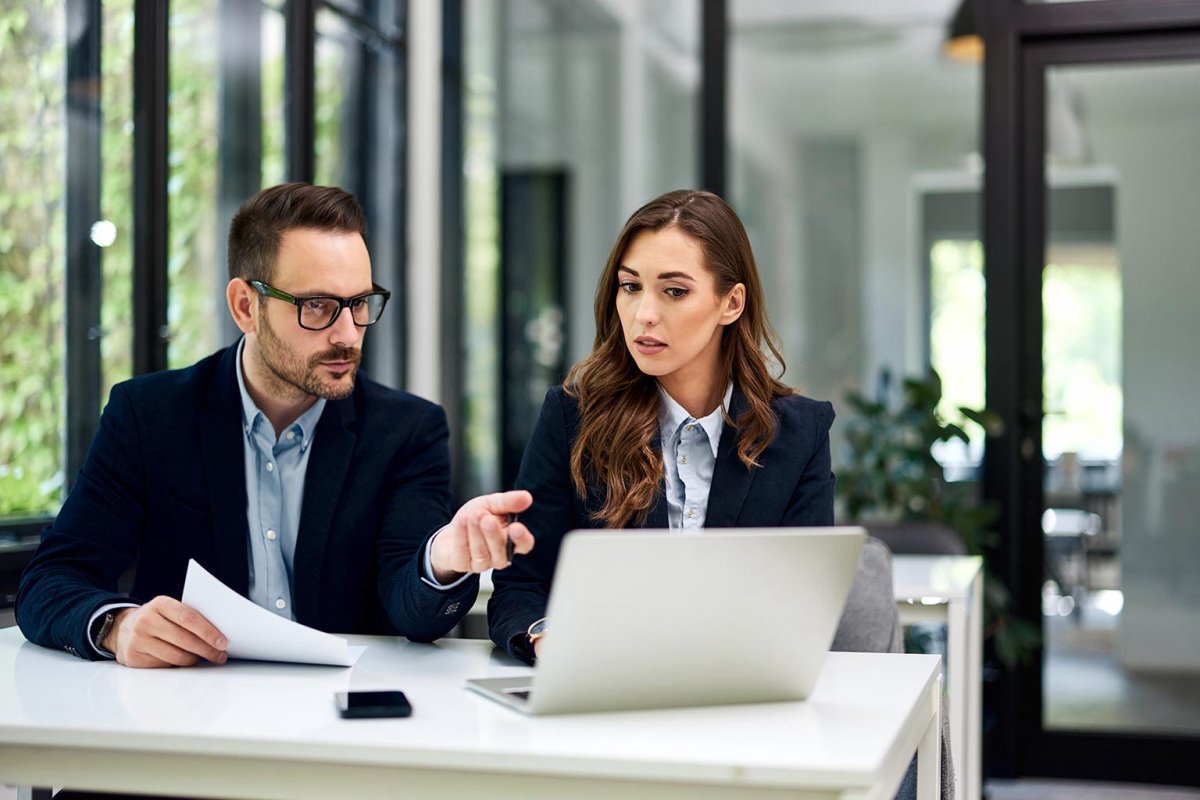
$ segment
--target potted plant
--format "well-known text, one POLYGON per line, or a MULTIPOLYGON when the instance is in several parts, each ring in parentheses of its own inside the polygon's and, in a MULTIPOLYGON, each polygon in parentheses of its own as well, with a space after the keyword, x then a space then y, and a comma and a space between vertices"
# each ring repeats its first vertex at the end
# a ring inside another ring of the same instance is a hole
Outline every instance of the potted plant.
MULTIPOLYGON (((925 380, 907 379, 903 382, 903 400, 897 407, 850 392, 845 397, 855 416, 845 425, 846 455, 838 472, 837 493, 844 520, 860 524, 925 523, 947 527, 960 537, 968 553, 982 556, 998 539, 990 527, 998 515, 996 504, 980 499, 976 483, 947 481, 942 466, 932 453, 935 444, 956 439, 969 443, 969 435, 958 425, 943 419, 937 408, 942 398, 941 380, 932 369, 925 380)), ((1002 581, 985 566, 984 611, 985 637, 992 637, 996 655, 1007 667, 1029 658, 1040 640, 1040 628, 1009 614, 1010 594, 1002 581)), ((997 435, 1003 426, 996 413, 960 407, 961 415, 977 424, 990 436, 997 435)))

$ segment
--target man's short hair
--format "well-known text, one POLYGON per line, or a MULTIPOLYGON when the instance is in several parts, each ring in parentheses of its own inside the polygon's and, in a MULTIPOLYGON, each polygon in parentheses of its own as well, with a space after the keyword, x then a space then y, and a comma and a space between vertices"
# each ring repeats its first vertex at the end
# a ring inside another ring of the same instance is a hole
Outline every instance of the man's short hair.
POLYGON ((264 189, 244 204, 232 220, 228 238, 227 260, 230 279, 255 280, 270 284, 273 278, 282 235, 289 230, 304 229, 333 232, 356 233, 365 237, 366 221, 361 208, 353 195, 336 187, 314 186, 304 183, 287 183, 264 189))

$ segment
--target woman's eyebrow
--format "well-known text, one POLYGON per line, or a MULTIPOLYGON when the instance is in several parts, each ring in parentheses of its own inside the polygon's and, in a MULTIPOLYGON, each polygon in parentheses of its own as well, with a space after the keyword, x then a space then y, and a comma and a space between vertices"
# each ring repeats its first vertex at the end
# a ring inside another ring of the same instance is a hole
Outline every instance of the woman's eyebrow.
POLYGON ((625 271, 631 273, 635 277, 640 277, 638 272, 624 265, 618 266, 618 271, 625 271))
POLYGON ((690 275, 681 271, 673 271, 669 272, 661 273, 658 277, 659 280, 664 280, 680 278, 693 281, 696 280, 690 275))

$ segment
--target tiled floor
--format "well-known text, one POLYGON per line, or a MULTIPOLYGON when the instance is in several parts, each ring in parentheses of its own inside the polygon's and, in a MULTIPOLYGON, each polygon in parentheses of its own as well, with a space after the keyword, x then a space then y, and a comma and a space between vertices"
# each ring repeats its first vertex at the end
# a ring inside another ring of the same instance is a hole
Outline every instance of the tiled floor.
POLYGON ((1116 656, 1119 615, 1108 614, 1088 604, 1068 617, 1046 616, 1047 656, 1044 666, 1045 722, 1047 729, 1094 731, 1141 734, 1146 733, 1164 733, 1191 736, 1200 735, 1200 674, 1161 674, 1132 672, 1123 668, 1116 656))
POLYGON ((1149 786, 1133 784, 1106 783, 1026 779, 1015 781, 989 781, 985 788, 987 800, 1200 800, 1200 789, 1149 786))

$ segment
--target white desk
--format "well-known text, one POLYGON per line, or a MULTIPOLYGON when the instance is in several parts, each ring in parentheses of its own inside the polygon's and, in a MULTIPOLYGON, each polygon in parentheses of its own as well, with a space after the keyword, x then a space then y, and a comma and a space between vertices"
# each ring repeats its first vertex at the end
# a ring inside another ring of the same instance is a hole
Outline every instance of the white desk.
POLYGON ((453 640, 427 645, 380 637, 351 637, 369 648, 355 669, 238 662, 190 669, 131 670, 109 662, 91 663, 28 643, 14 627, 0 634, 0 783, 115 791, 174 792, 209 797, 302 798, 485 797, 558 800, 565 798, 829 798, 890 800, 917 750, 920 798, 934 800, 940 791, 940 666, 938 657, 831 653, 812 697, 807 702, 530 718, 463 689, 464 678, 514 675, 526 670, 483 641, 453 640), (414 717, 396 720, 340 720, 332 703, 335 690, 381 688, 404 689, 414 708, 414 717))
POLYGON ((922 556, 896 555, 894 559, 894 589, 901 622, 906 625, 918 622, 935 622, 947 625, 947 689, 949 697, 950 741, 956 780, 956 796, 962 800, 979 800, 981 792, 983 601, 983 559, 978 556, 922 556))
MULTIPOLYGON (((956 796, 962 800, 980 800, 982 780, 981 745, 982 737, 983 559, 978 556, 929 556, 895 555, 894 560, 894 594, 901 622, 906 626, 918 622, 935 622, 947 625, 947 688, 949 704, 951 750, 955 769, 956 796)), ((485 616, 487 602, 494 590, 489 572, 482 575, 479 596, 469 614, 485 616)))

